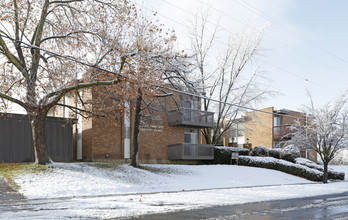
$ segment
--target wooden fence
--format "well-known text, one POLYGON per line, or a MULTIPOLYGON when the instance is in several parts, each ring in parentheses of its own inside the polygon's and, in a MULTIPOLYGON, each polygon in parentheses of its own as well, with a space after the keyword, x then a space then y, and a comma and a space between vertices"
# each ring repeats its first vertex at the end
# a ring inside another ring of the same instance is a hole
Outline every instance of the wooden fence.
MULTIPOLYGON (((34 154, 33 141, 30 123, 28 115, 12 114, 0 114, 0 162, 34 162, 34 154)), ((73 144, 72 119, 68 119, 52 117, 48 117, 46 120, 46 140, 49 154, 53 161, 62 162, 68 162, 73 161, 73 144)))

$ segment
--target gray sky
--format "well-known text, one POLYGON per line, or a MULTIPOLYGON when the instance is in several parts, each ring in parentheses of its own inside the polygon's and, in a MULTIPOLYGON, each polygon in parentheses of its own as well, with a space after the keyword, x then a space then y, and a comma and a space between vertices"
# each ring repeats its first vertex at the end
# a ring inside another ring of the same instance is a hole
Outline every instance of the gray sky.
POLYGON ((219 42, 223 42, 229 31, 237 31, 243 29, 247 26, 252 26, 255 31, 260 30, 267 24, 263 44, 263 56, 258 57, 256 64, 268 72, 268 76, 272 80, 270 89, 278 91, 279 95, 260 104, 257 108, 273 106, 277 108, 284 108, 299 110, 303 104, 309 104, 309 99, 305 91, 310 90, 316 105, 322 105, 333 99, 348 88, 348 59, 347 55, 348 43, 348 1, 340 0, 327 1, 323 0, 201 0, 137 0, 138 7, 143 5, 143 11, 147 13, 151 10, 157 11, 159 21, 169 28, 174 28, 177 34, 179 46, 183 48, 188 46, 187 32, 190 19, 197 8, 210 6, 211 15, 211 22, 214 23, 219 16, 220 18, 219 42))

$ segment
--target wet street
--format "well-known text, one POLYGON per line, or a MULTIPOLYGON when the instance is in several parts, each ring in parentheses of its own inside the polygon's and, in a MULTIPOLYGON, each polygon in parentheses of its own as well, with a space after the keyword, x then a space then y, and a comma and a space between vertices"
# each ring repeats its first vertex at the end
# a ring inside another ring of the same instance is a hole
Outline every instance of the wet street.
POLYGON ((8 189, 3 188, 4 192, 0 201, 0 219, 105 219, 132 219, 155 220, 207 219, 212 220, 235 219, 254 219, 258 220, 271 219, 295 219, 299 220, 306 219, 348 219, 348 192, 323 196, 319 196, 303 198, 251 203, 235 205, 228 205, 202 208, 198 205, 196 209, 186 210, 186 205, 181 202, 183 194, 177 193, 171 193, 179 197, 172 203, 159 203, 148 201, 139 201, 143 198, 149 199, 150 194, 146 195, 133 194, 125 195, 114 195, 74 197, 66 197, 46 199, 26 199, 8 189), (145 213, 150 209, 152 209, 161 206, 161 212, 167 211, 167 213, 146 215, 135 217, 126 217, 128 216, 140 214, 141 212, 145 213), (135 205, 146 205, 132 210, 126 206, 127 202, 131 202, 135 205), (176 206, 181 211, 175 211, 171 208, 176 206))
POLYGON ((233 219, 246 219, 265 220, 272 219, 276 220, 281 219, 296 219, 300 220, 305 219, 348 219, 348 191, 347 193, 296 199, 292 199, 266 202, 254 203, 238 205, 213 207, 195 210, 184 211, 172 213, 151 215, 142 216, 138 218, 133 218, 131 219, 156 220, 164 219, 168 220, 191 219, 208 219, 212 220, 233 219))

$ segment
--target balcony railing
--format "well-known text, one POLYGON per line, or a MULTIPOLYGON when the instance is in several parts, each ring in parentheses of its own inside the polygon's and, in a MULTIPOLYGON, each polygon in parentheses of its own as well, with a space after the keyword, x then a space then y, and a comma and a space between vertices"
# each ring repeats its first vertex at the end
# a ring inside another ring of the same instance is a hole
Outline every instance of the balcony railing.
POLYGON ((210 112, 192 109, 186 108, 181 108, 169 112, 168 115, 168 124, 172 126, 183 126, 198 127, 203 128, 214 127, 214 113, 210 112))
POLYGON ((180 144, 169 145, 168 148, 168 159, 171 160, 213 160, 214 158, 214 145, 193 144, 187 143, 178 143, 180 144))
POLYGON ((282 138, 290 138, 285 136, 294 132, 293 131, 291 128, 291 125, 282 125, 280 126, 274 126, 273 133, 273 138, 276 140, 278 140, 282 138))

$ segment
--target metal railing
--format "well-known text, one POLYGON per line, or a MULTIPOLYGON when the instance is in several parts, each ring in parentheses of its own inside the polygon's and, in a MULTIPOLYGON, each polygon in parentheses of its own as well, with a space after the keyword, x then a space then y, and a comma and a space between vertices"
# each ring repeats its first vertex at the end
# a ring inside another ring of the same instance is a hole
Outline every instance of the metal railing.
POLYGON ((194 109, 185 108, 181 108, 169 112, 168 115, 168 124, 172 126, 183 126, 202 127, 200 128, 209 127, 214 127, 214 113, 212 112, 203 111, 194 109))
POLYGON ((293 130, 291 129, 291 125, 282 125, 280 126, 274 126, 273 131, 273 138, 276 139, 286 138, 287 135, 293 133, 293 130))
POLYGON ((214 145, 195 144, 185 143, 178 143, 180 144, 169 145, 168 148, 168 159, 171 160, 213 160, 214 158, 214 145))

